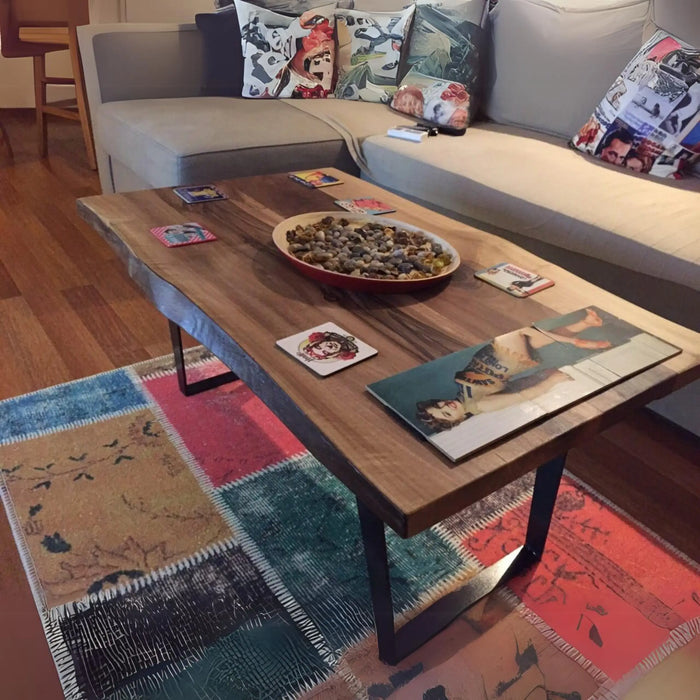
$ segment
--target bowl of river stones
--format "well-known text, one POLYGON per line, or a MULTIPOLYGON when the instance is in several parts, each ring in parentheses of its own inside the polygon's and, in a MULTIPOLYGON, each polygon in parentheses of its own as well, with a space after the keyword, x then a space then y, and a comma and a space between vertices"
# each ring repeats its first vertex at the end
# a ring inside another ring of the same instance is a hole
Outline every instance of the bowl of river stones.
POLYGON ((273 232, 273 241, 289 262, 305 275, 321 283, 352 290, 376 293, 402 293, 418 290, 445 280, 456 270, 460 263, 458 252, 447 242, 434 234, 406 223, 385 217, 354 213, 340 213, 336 211, 306 213, 286 219, 276 226, 273 232))

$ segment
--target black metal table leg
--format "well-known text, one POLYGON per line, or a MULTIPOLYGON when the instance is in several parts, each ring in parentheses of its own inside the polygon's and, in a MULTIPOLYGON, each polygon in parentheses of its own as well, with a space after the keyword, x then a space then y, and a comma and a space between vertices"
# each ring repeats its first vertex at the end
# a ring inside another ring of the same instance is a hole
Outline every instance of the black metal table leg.
POLYGON ((379 658, 386 663, 395 664, 436 635, 465 610, 503 583, 539 560, 543 552, 565 463, 565 454, 539 467, 537 471, 525 543, 497 562, 483 570, 458 589, 451 592, 432 604, 397 630, 395 629, 384 523, 358 499, 357 504, 368 571, 373 610, 378 643, 379 658))
POLYGON ((186 374, 180 327, 169 319, 169 327, 179 387, 181 392, 186 396, 190 396, 206 390, 214 388, 238 379, 237 375, 231 371, 226 372, 194 382, 188 382, 186 374))

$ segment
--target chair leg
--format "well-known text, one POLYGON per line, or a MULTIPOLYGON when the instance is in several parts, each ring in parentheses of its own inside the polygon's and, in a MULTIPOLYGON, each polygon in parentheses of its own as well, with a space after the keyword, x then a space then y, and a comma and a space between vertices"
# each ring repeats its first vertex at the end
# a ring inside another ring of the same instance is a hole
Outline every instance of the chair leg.
POLYGON ((69 50, 75 84, 77 106, 84 140, 86 148, 87 156, 89 167, 93 170, 97 169, 95 150, 90 118, 88 102, 86 96, 82 66, 79 53, 79 47, 77 37, 76 28, 72 26, 69 29, 69 50))
POLYGON ((47 157, 47 126, 45 116, 43 109, 46 102, 46 79, 45 54, 33 57, 36 116, 38 136, 39 152, 41 158, 47 157))
POLYGON ((3 124, 0 121, 0 148, 4 150, 9 160, 12 160, 14 156, 11 144, 6 130, 3 124))

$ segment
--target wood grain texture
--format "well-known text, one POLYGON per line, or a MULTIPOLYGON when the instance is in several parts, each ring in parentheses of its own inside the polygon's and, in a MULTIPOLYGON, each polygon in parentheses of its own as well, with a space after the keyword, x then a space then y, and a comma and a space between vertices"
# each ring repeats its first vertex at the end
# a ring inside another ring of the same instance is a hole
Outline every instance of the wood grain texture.
POLYGON ((697 352, 700 336, 599 289, 501 239, 449 219, 335 170, 345 184, 319 190, 304 189, 283 174, 219 182, 230 200, 186 206, 168 189, 84 198, 78 201, 79 212, 113 244, 159 309, 207 341, 206 318, 232 340, 233 356, 224 358, 252 388, 268 392, 270 404, 328 467, 402 536, 413 535, 545 461, 583 443, 636 408, 700 376, 697 352), (367 384, 535 321, 590 305, 598 306, 682 348, 683 353, 554 416, 455 465, 394 419, 364 389, 367 384), (322 286, 302 276, 287 263, 271 242, 271 231, 283 218, 303 212, 328 210, 329 198, 348 198, 372 195, 398 208, 393 218, 424 227, 449 241, 464 260, 450 282, 408 295, 364 295, 322 286), (305 366, 280 353, 274 341, 330 319, 380 351, 376 358, 321 380, 310 376, 305 366), (473 271, 510 259, 557 282, 557 286, 525 300, 513 298, 473 278, 473 271), (212 230, 220 241, 204 245, 167 249, 148 230, 164 222, 182 223, 195 220, 212 230), (287 396, 300 411, 289 410, 284 402, 287 396), (187 299, 175 299, 172 288, 180 291, 187 299), (255 362, 250 368, 245 354, 255 362))
MULTIPOLYGON (((68 281, 69 287, 88 283, 98 290, 105 301, 130 300, 129 318, 114 310, 138 338, 138 319, 151 320, 154 331, 162 326, 162 337, 153 344, 139 337, 146 359, 170 352, 166 322, 129 279, 123 264, 95 232, 76 213, 75 199, 100 192, 96 174, 88 169, 79 126, 60 119, 49 123, 52 148, 48 161, 40 161, 36 154, 33 110, 0 110, 0 120, 6 125, 16 151, 15 161, 0 163, 0 208, 6 215, 0 223, 0 237, 18 235, 12 216, 15 206, 28 207, 73 259, 82 259, 80 278, 68 281)), ((677 489, 697 477, 698 443, 640 409, 617 425, 593 437, 569 453, 568 468, 691 557, 700 561, 699 519, 700 499, 688 499, 687 510, 679 509, 677 489), (666 477, 661 481, 646 478, 647 468, 666 477)), ((0 252, 0 295, 3 299, 18 298, 5 307, 0 301, 0 340, 4 349, 0 372, 0 399, 43 388, 52 382, 41 370, 33 375, 20 359, 42 352, 41 331, 18 335, 4 324, 2 313, 11 315, 19 325, 41 329, 64 367, 65 379, 75 379, 115 367, 97 336, 78 336, 73 332, 52 333, 47 330, 50 314, 40 320, 23 297, 15 278, 38 284, 40 276, 34 271, 34 258, 26 257, 26 247, 10 259, 0 252)), ((64 697, 5 514, 0 515, 0 660, 1 696, 20 700, 60 700, 64 697)), ((41 288, 47 307, 61 309, 68 305, 62 291, 48 285, 41 288)), ((691 697, 700 683, 696 673, 673 697, 691 697)), ((490 293, 512 311, 519 302, 495 290, 483 289, 482 294, 490 293)), ((319 207, 317 192, 303 190, 298 196, 305 206, 319 207)), ((77 328, 84 323, 71 309, 58 325, 71 323, 77 328)), ((255 198, 238 192, 237 201, 265 209, 255 198)), ((476 322, 466 313, 461 318, 463 326, 477 332, 476 322)), ((420 343, 409 343, 416 355, 428 359, 420 343)), ((508 322, 508 312, 498 313, 492 323, 508 322)), ((436 314, 442 313, 441 296, 435 296, 436 314)), ((294 213, 293 207, 281 202, 286 217, 294 213)), ((648 697, 658 698, 658 688, 653 686, 648 697)), ((337 188, 330 188, 326 194, 333 195, 337 188)), ((31 229, 21 235, 33 236, 31 229)), ((321 199, 325 209, 329 200, 321 199)))
MULTIPOLYGON (((48 118, 51 146, 49 159, 40 159, 36 152, 35 117, 33 110, 0 110, 0 120, 6 127, 15 149, 14 159, 0 161, 0 343, 4 354, 0 367, 0 400, 121 366, 124 358, 142 360, 167 354, 170 350, 167 322, 141 294, 112 250, 77 214, 75 199, 100 192, 97 175, 89 170, 79 125, 64 120, 48 118), (79 290, 89 287, 95 307, 83 315, 79 290), (116 347, 126 337, 129 351, 116 347)), ((0 698, 58 700, 64 697, 8 523, 3 513, 0 522, 0 698)), ((187 347, 196 343, 188 336, 183 337, 187 347)))

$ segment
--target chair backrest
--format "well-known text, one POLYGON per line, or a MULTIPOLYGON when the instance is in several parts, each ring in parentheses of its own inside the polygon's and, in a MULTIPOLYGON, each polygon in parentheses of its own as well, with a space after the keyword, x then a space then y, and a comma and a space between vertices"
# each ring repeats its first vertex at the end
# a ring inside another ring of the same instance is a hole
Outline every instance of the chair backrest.
POLYGON ((89 24, 89 0, 0 0, 0 47, 2 55, 9 58, 41 55, 49 51, 60 50, 59 46, 21 41, 19 37, 19 27, 68 26, 77 26, 89 24))
POLYGON ((2 0, 2 4, 8 4, 11 19, 18 27, 29 26, 78 26, 89 23, 89 0, 2 0))

